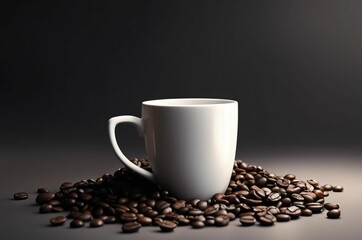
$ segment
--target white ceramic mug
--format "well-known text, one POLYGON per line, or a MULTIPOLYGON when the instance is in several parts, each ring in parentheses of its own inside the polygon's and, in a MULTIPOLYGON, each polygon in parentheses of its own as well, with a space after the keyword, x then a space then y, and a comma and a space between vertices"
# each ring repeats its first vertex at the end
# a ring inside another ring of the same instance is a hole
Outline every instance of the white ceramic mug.
POLYGON ((122 116, 114 117, 109 120, 109 129, 110 139, 115 152, 124 165, 146 178, 158 184, 181 198, 188 200, 193 198, 208 199, 215 194, 226 190, 231 177, 236 150, 238 125, 238 104, 235 100, 196 98, 182 98, 180 99, 165 99, 146 101, 142 103, 142 118, 131 116, 122 116), (115 130, 118 123, 131 123, 136 127, 140 136, 144 136, 147 154, 153 173, 147 171, 133 164, 121 151, 116 141, 115 130))

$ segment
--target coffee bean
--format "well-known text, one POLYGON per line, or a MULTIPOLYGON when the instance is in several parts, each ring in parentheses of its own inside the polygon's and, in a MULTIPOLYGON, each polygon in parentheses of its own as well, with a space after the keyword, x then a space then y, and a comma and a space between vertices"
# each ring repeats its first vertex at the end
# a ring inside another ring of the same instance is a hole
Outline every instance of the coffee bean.
POLYGON ((324 186, 323 184, 323 188, 325 191, 329 191, 333 190, 333 186, 329 184, 325 184, 324 186))
POLYGON ((53 206, 52 208, 52 212, 63 212, 65 209, 63 207, 59 206, 53 206))
POLYGON ((38 188, 37 191, 37 193, 47 193, 50 191, 46 188, 38 188))
POLYGON ((342 192, 343 191, 343 187, 339 185, 335 185, 337 186, 333 186, 333 192, 342 192))
POLYGON ((259 221, 260 225, 266 226, 270 226, 274 224, 276 221, 276 217, 274 217, 274 216, 270 214, 267 214, 259 218, 259 221))
POLYGON ((183 217, 180 217, 176 218, 176 220, 178 223, 178 225, 183 226, 188 225, 190 222, 190 220, 182 216, 183 217))
POLYGON ((48 202, 54 198, 55 194, 53 193, 48 192, 46 193, 42 193, 38 194, 38 197, 37 195, 36 200, 37 204, 41 205, 48 202))
POLYGON ((293 180, 297 177, 293 174, 287 174, 283 177, 290 180, 293 180))
POLYGON ((302 209, 301 211, 301 215, 304 216, 312 216, 313 213, 312 210, 305 208, 307 209, 302 209))
POLYGON ((57 216, 50 219, 50 224, 53 226, 59 226, 63 224, 64 224, 67 219, 65 216, 57 216))
POLYGON ((125 233, 132 233, 136 232, 141 228, 141 224, 137 222, 133 222, 135 221, 131 222, 128 222, 123 224, 122 227, 122 232, 125 233))
POLYGON ((325 203, 324 206, 324 208, 328 210, 339 209, 339 205, 334 203, 325 203))
POLYGON ((228 225, 230 220, 228 216, 226 215, 221 215, 216 217, 215 218, 215 225, 218 226, 224 226, 228 225))
POLYGON ((312 179, 310 179, 306 181, 308 182, 308 183, 314 187, 320 186, 319 185, 319 184, 316 180, 312 179))
POLYGON ((195 216, 203 214, 203 211, 202 211, 198 209, 192 209, 188 211, 188 214, 192 216, 195 216))
POLYGON ((272 193, 268 196, 268 200, 272 202, 276 202, 282 199, 281 198, 281 197, 279 193, 272 193))
POLYGON ((289 215, 290 216, 294 219, 299 217, 301 214, 301 210, 300 208, 295 206, 290 206, 292 207, 288 207, 284 212, 284 213, 289 215))
POLYGON ((84 213, 80 215, 81 216, 75 217, 78 219, 84 221, 82 222, 87 222, 91 221, 93 217, 92 216, 90 213, 84 213))
POLYGON ((137 218, 136 214, 132 213, 123 213, 122 215, 121 213, 120 220, 123 222, 132 222, 137 220, 137 218))
MULTIPOLYGON (((103 224, 108 224, 115 223, 116 221, 116 217, 114 216, 101 216, 100 219, 105 223, 103 224)), ((151 221, 152 223, 152 220, 151 221)))
POLYGON ((286 214, 284 214, 280 213, 282 214, 278 214, 277 213, 276 218, 278 222, 286 222, 291 220, 291 219, 290 215, 286 214))
POLYGON ((41 205, 39 209, 39 213, 48 213, 52 212, 52 205, 48 204, 45 204, 41 205))
POLYGON ((203 211, 204 210, 208 207, 208 205, 206 201, 200 201, 196 204, 196 208, 197 208, 203 211))
POLYGON ((192 228, 199 229, 206 227, 205 226, 204 222, 200 221, 194 221, 191 223, 192 227, 192 228))
POLYGON ((304 202, 304 197, 303 196, 299 194, 293 193, 291 196, 291 198, 295 201, 299 201, 304 202))
POLYGON ((250 226, 255 224, 256 220, 253 216, 252 216, 244 215, 246 216, 241 216, 239 220, 242 225, 245 226, 250 226))
POLYGON ((324 192, 320 190, 314 190, 314 194, 316 195, 318 199, 320 199, 324 198, 324 192))
POLYGON ((320 213, 323 209, 323 205, 319 203, 309 203, 305 206, 309 209, 314 213, 320 213))
POLYGON ((152 219, 148 217, 144 217, 144 216, 142 217, 138 217, 137 220, 142 226, 148 226, 152 224, 152 219))
POLYGON ((174 230, 176 228, 177 224, 172 221, 167 220, 163 220, 165 221, 159 222, 159 224, 158 224, 161 230, 161 231, 166 232, 170 232, 174 230))
POLYGON ((76 220, 71 221, 70 226, 72 228, 79 228, 84 226, 84 222, 83 221, 79 219, 74 219, 76 220))
POLYGON ((329 218, 339 218, 341 214, 340 210, 336 209, 331 209, 333 210, 328 211, 327 216, 329 218))
POLYGON ((95 219, 91 220, 91 221, 89 226, 93 228, 100 227, 104 225, 104 222, 100 219, 95 219))
POLYGON ((185 200, 178 200, 171 205, 171 207, 176 210, 177 210, 185 206, 186 202, 185 200))

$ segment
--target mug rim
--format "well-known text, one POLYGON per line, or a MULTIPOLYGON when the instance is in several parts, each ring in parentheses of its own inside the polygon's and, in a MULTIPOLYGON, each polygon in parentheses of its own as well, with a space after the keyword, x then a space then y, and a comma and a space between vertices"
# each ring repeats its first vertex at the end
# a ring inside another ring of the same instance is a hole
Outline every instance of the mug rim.
POLYGON ((235 104, 239 103, 235 100, 228 99, 210 98, 171 98, 167 99, 159 99, 143 101, 142 105, 146 106, 159 107, 204 107, 221 105, 230 104, 235 104))

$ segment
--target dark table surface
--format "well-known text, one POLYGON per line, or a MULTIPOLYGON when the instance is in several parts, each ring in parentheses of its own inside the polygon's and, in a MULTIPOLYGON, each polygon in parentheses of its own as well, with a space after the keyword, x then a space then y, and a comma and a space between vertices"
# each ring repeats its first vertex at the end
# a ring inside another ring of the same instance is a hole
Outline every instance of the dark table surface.
MULTIPOLYGON (((35 192, 38 187, 47 187, 54 192, 62 182, 69 181, 75 182, 81 179, 95 178, 107 172, 112 173, 121 166, 110 147, 91 144, 78 145, 64 144, 53 145, 45 144, 31 144, 26 146, 3 146, 0 150, 1 172, 1 187, 0 196, 2 217, 0 227, 0 239, 72 239, 218 239, 342 239, 359 239, 362 234, 361 222, 362 182, 362 151, 348 149, 328 148, 309 148, 291 149, 287 147, 270 148, 246 148, 238 150, 237 158, 241 158, 248 163, 260 165, 269 171, 281 175, 288 173, 295 173, 299 179, 315 179, 323 184, 327 183, 343 185, 345 190, 341 193, 331 192, 326 201, 338 203, 341 207, 342 215, 340 219, 334 220, 326 218, 326 212, 286 223, 277 223, 271 227, 262 227, 257 225, 250 227, 241 227, 237 220, 222 228, 212 227, 196 230, 189 227, 180 227, 171 233, 161 233, 157 227, 144 227, 136 234, 122 234, 120 224, 114 224, 94 229, 87 227, 80 229, 70 229, 68 221, 64 226, 56 227, 50 227, 48 223, 50 217, 57 214, 38 214, 38 208, 35 204, 35 192), (21 201, 12 200, 13 192, 24 191, 29 192, 29 199, 21 201)), ((136 149, 127 151, 129 156, 145 156, 136 149)))

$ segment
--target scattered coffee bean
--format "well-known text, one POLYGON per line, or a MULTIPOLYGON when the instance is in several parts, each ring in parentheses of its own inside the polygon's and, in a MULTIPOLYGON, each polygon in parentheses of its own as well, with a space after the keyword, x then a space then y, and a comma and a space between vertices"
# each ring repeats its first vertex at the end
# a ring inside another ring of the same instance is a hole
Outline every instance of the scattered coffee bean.
POLYGON ((333 186, 329 184, 325 184, 324 186, 323 184, 323 189, 326 191, 332 191, 333 190, 333 186))
POLYGON ((50 219, 50 224, 53 226, 59 226, 63 224, 64 224, 67 219, 65 216, 57 216, 50 219))
POLYGON ((166 220, 163 221, 158 223, 158 224, 160 228, 163 232, 170 232, 174 230, 176 228, 177 224, 172 221, 166 220))
POLYGON ((41 193, 37 196, 36 200, 37 204, 41 205, 42 204, 46 203, 53 199, 55 195, 54 193, 47 192, 45 193, 41 193))
POLYGON ((91 220, 91 221, 89 226, 93 228, 98 227, 99 227, 103 226, 104 222, 100 219, 95 219, 91 220))
POLYGON ((17 200, 24 200, 28 198, 28 193, 24 192, 17 192, 19 193, 15 193, 13 196, 14 199, 17 200))
POLYGON ((142 216, 143 217, 138 217, 137 220, 142 226, 148 226, 152 224, 152 219, 148 217, 142 216))
POLYGON ((239 220, 240 222, 243 226, 250 226, 255 224, 256 220, 253 216, 250 216, 246 215, 241 217, 240 218, 239 220))
POLYGON ((259 220, 260 225, 266 226, 270 226, 274 224, 276 221, 276 217, 272 216, 274 215, 269 214, 265 214, 265 215, 260 217, 259 220))
POLYGON ((37 191, 37 193, 47 193, 50 191, 46 188, 38 188, 37 191))
POLYGON ((205 226, 204 222, 200 221, 194 221, 191 223, 192 227, 192 228, 199 229, 206 227, 205 226))
POLYGON ((276 217, 277 221, 280 222, 286 222, 291 220, 291 219, 290 215, 281 213, 282 214, 277 214, 276 217))
POLYGON ((52 205, 48 204, 45 204, 41 205, 39 209, 39 213, 48 213, 52 212, 52 205))
POLYGON ((328 210, 339 209, 339 205, 334 203, 325 203, 324 206, 324 208, 328 210))
POLYGON ((224 226, 228 225, 230 220, 228 216, 226 215, 219 215, 221 216, 217 216, 215 219, 215 225, 218 226, 224 226))
POLYGON ((335 185, 337 186, 333 186, 333 192, 342 192, 343 191, 343 187, 339 185, 335 185))
POLYGON ((127 222, 122 225, 122 231, 125 233, 132 233, 136 232, 141 228, 141 224, 140 224, 137 222, 127 222))
POLYGON ((339 218, 341 214, 340 210, 336 209, 331 209, 333 210, 328 211, 327 216, 329 218, 339 218))
POLYGON ((312 210, 311 210, 307 208, 301 210, 301 215, 304 216, 312 216, 313 213, 312 210))
POLYGON ((75 220, 71 221, 70 226, 72 228, 80 228, 84 226, 84 222, 82 220, 78 219, 73 219, 75 220))

